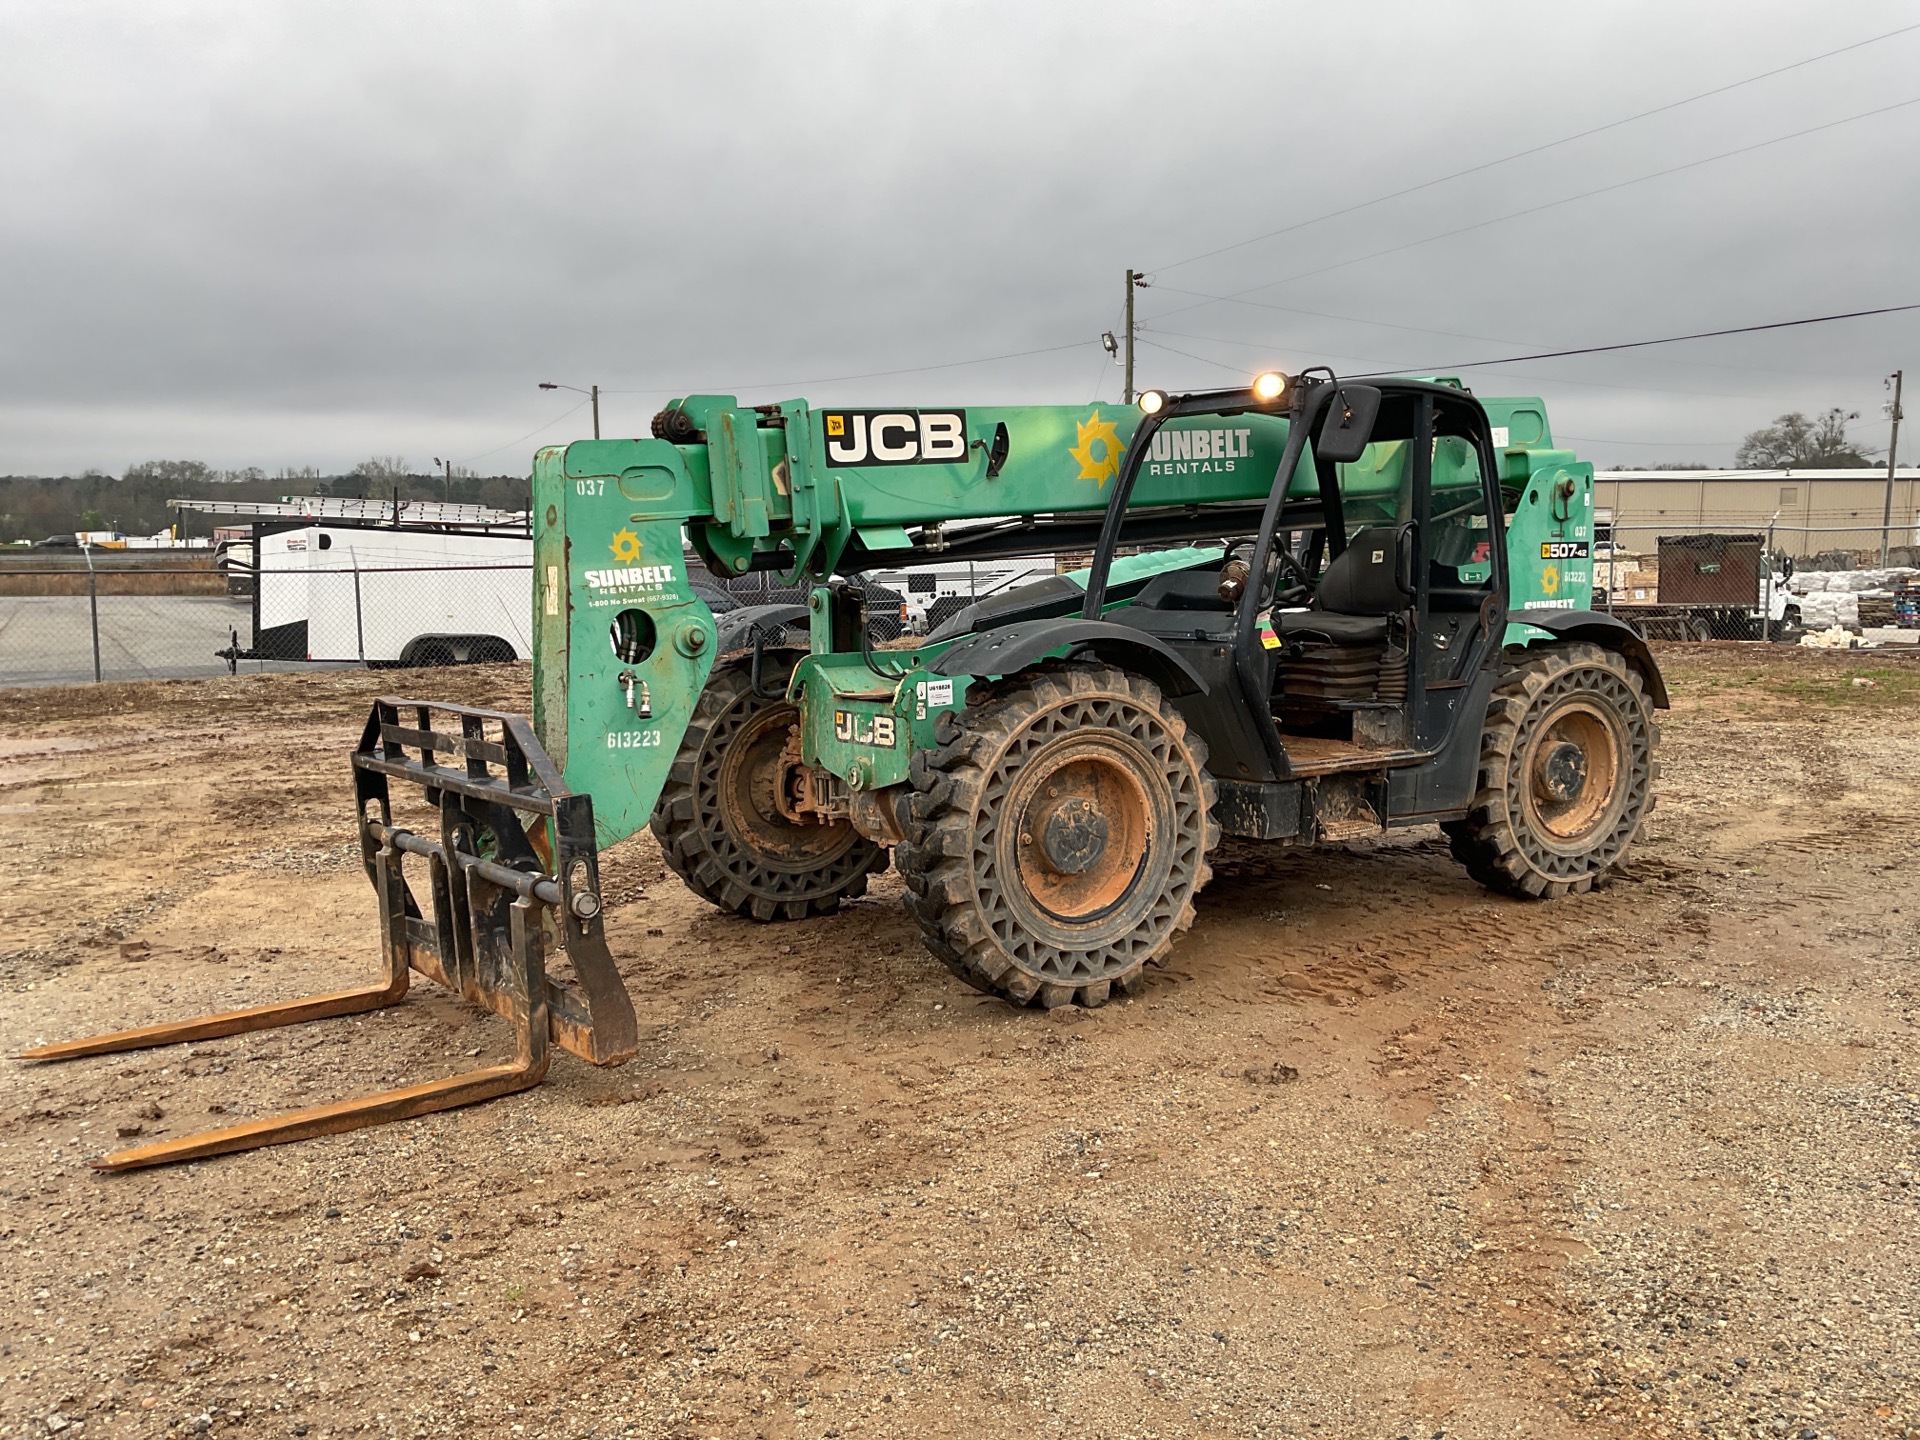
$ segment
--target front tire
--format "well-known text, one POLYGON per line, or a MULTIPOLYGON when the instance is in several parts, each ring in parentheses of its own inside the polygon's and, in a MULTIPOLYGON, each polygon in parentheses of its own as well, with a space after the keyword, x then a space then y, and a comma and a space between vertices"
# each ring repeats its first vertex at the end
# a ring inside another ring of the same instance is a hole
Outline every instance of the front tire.
MULTIPOLYGON (((885 869, 888 853, 842 820, 826 825, 788 819, 777 802, 777 788, 788 781, 788 738, 800 719, 796 705, 755 694, 748 661, 738 660, 717 668, 700 696, 650 822, 667 863, 696 895, 723 909, 766 923, 834 912, 843 900, 864 895, 869 874, 885 869)), ((797 652, 767 651, 763 667, 763 689, 784 692, 797 652)))
POLYGON ((1659 737, 1640 678, 1618 654, 1585 642, 1532 649, 1507 672, 1493 694, 1482 736, 1478 789, 1466 819, 1443 824, 1454 854, 1475 880, 1493 890, 1525 898, 1552 898, 1589 891, 1620 863, 1652 804, 1651 787, 1658 771, 1652 756, 1659 737))
POLYGON ((1219 839, 1203 745, 1151 682, 1104 665, 1054 663, 1010 678, 960 715, 957 738, 914 759, 906 841, 897 854, 908 891, 906 901, 931 952, 967 983, 1021 1005, 1103 1004, 1114 991, 1132 992, 1193 920, 1193 899, 1211 876, 1206 856, 1219 839))

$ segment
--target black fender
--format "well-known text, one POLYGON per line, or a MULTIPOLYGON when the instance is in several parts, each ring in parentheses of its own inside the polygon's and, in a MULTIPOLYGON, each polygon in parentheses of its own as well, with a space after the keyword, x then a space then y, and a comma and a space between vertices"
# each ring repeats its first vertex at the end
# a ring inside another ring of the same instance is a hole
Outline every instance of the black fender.
POLYGON ((1016 622, 958 642, 928 666, 935 674, 977 677, 1010 675, 1061 649, 1086 652, 1151 679, 1169 697, 1208 692, 1208 685, 1192 667, 1163 641, 1140 630, 1106 620, 1078 618, 1039 618, 1016 622))
POLYGON ((1632 625, 1613 615, 1585 610, 1527 608, 1509 612, 1509 623, 1529 625, 1548 631, 1560 639, 1589 641, 1621 654, 1641 678, 1650 703, 1657 709, 1671 708, 1668 692, 1648 643, 1632 625))
POLYGON ((723 655, 752 647, 754 626, 759 626, 765 637, 763 643, 770 646, 808 648, 809 640, 807 625, 809 610, 806 604, 783 602, 742 607, 716 616, 717 638, 716 654, 723 655), (798 637, 792 633, 796 627, 799 632, 798 637))

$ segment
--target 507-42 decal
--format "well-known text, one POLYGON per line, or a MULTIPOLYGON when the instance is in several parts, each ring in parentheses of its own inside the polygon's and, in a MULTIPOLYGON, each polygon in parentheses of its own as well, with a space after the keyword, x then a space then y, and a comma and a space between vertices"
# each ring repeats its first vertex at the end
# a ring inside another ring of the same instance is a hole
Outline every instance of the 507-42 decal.
POLYGON ((1589 557, 1589 544, 1584 541, 1554 541, 1540 543, 1540 558, 1544 560, 1561 559, 1584 559, 1589 557))

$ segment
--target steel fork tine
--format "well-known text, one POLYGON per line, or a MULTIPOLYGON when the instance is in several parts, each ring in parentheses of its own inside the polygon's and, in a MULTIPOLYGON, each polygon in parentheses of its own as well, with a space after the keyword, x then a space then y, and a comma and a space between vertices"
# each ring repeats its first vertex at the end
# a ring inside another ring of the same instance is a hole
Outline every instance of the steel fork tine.
POLYGON ((58 1061, 215 1038, 380 1009, 399 1003, 406 996, 407 978, 403 973, 396 983, 354 989, 115 1032, 22 1050, 15 1058, 30 1061, 58 1061))
POLYGON ((548 1066, 545 1054, 532 1064, 516 1063, 484 1068, 433 1081, 114 1152, 91 1162, 94 1169, 116 1172, 199 1159, 332 1134, 473 1104, 539 1085, 548 1066))

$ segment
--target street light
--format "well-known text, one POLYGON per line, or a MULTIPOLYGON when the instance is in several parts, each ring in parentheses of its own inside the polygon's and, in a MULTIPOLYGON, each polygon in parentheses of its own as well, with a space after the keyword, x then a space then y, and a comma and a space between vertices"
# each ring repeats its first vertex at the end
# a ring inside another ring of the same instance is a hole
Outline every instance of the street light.
POLYGON ((451 467, 453 462, 436 457, 433 462, 436 467, 444 467, 445 475, 445 493, 447 502, 451 503, 451 467))
POLYGON ((563 389, 590 396, 592 403, 594 438, 600 440, 599 389, 597 384, 588 389, 549 382, 539 382, 538 388, 544 391, 563 389))

